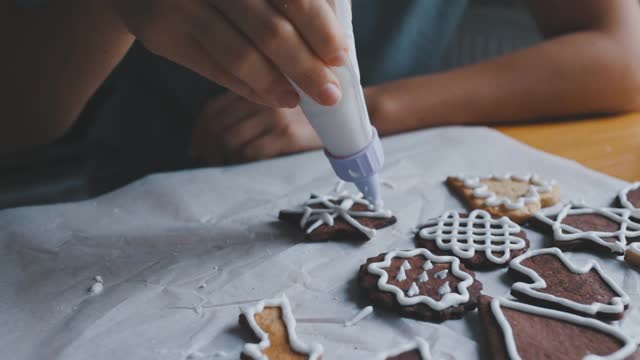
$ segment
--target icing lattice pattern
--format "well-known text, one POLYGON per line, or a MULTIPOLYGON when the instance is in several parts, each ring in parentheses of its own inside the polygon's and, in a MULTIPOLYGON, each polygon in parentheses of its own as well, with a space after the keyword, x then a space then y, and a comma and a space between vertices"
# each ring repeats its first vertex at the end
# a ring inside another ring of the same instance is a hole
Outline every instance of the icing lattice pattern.
POLYGON ((488 260, 498 264, 502 264, 510 260, 512 250, 523 250, 526 246, 526 241, 522 238, 514 235, 521 232, 521 227, 506 217, 495 219, 487 212, 483 210, 474 210, 466 217, 462 217, 458 212, 452 211, 445 212, 442 216, 427 223, 425 227, 420 230, 419 237, 425 240, 434 240, 439 249, 452 251, 456 256, 467 259, 473 257, 477 251, 484 252, 488 260))

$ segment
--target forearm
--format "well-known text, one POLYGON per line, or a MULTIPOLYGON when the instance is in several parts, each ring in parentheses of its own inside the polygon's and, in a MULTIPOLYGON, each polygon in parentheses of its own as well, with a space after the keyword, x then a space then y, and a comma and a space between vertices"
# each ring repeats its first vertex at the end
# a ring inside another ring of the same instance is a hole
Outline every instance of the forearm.
POLYGON ((368 101, 371 105, 372 118, 382 133, 392 133, 445 124, 483 124, 602 113, 611 113, 635 110, 640 107, 640 75, 637 65, 633 64, 638 58, 633 51, 611 36, 598 32, 579 32, 549 40, 530 48, 481 63, 439 74, 423 76, 389 83, 367 90, 368 101))
POLYGON ((4 0, 0 6, 0 39, 7 48, 0 60, 2 95, 0 99, 0 154, 48 142, 60 135, 71 126, 88 100, 122 58, 134 40, 107 5, 111 2, 104 0, 69 0, 49 1, 41 8, 27 10, 14 5, 14 0, 4 0))

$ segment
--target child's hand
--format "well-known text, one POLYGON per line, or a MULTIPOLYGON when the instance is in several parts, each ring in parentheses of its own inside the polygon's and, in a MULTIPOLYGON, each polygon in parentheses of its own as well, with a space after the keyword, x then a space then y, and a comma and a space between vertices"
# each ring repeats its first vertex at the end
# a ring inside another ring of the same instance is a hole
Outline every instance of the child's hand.
POLYGON ((210 100, 201 114, 193 131, 192 138, 191 152, 192 156, 202 159, 212 166, 265 159, 291 153, 320 148, 322 144, 299 107, 292 109, 275 109, 250 102, 232 93, 229 93, 210 100))
POLYGON ((117 14, 129 31, 151 51, 189 68, 244 97, 269 106, 293 108, 299 103, 299 96, 287 80, 291 79, 304 91, 321 104, 332 105, 339 101, 341 94, 339 82, 327 65, 338 66, 347 61, 348 45, 333 9, 327 1, 309 0, 284 1, 254 0, 112 0, 117 14))

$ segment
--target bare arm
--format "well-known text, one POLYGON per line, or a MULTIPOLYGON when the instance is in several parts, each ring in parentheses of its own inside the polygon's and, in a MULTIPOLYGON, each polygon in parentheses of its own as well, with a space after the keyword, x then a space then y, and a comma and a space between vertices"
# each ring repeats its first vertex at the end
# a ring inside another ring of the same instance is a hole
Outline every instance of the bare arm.
POLYGON ((602 113, 615 113, 640 109, 640 44, 637 40, 640 33, 640 8, 636 0, 529 0, 530 7, 546 39, 539 45, 481 63, 443 73, 402 80, 367 89, 367 97, 373 120, 381 131, 387 134, 443 124, 478 124, 602 113))
POLYGON ((2 87, 0 99, 0 154, 46 143, 61 135, 70 127, 88 100, 124 55, 134 40, 108 6, 109 1, 99 0, 66 0, 50 1, 42 8, 26 10, 16 5, 14 0, 2 0, 0 7, 0 39, 6 50, 0 58, 0 70, 2 87))

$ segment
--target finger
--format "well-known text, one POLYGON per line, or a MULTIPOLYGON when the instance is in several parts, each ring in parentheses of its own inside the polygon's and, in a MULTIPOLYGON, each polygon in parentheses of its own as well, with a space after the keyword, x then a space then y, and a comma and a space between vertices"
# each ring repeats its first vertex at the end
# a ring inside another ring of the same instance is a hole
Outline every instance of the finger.
POLYGON ((234 124, 224 132, 222 143, 227 154, 235 154, 247 144, 253 141, 266 133, 274 127, 274 123, 278 121, 273 114, 267 113, 266 112, 257 115, 245 118, 245 119, 234 124))
POLYGON ((243 32, 275 65, 283 73, 295 83, 307 94, 321 104, 326 106, 335 105, 342 97, 339 81, 333 73, 324 63, 308 46, 291 23, 266 1, 242 0, 209 0, 243 32))
POLYGON ((245 146, 240 153, 241 157, 241 161, 255 161, 267 159, 275 157, 282 153, 284 138, 283 140, 277 131, 275 132, 271 132, 256 139, 245 146))
POLYGON ((251 102, 237 96, 227 95, 223 97, 210 102, 206 105, 198 119, 192 135, 192 148, 191 152, 195 154, 200 153, 202 149, 206 148, 208 143, 215 142, 222 148, 221 143, 221 137, 224 133, 224 129, 231 125, 257 113, 265 107, 251 102))
POLYGON ((283 14, 286 18, 290 20, 302 36, 311 49, 326 63, 332 66, 341 66, 345 64, 347 60, 348 44, 343 31, 334 10, 328 2, 323 0, 297 0, 293 1, 285 0, 270 0, 271 4, 283 14))
POLYGON ((299 101, 298 94, 281 72, 272 64, 271 60, 266 57, 241 33, 236 30, 234 26, 211 5, 203 0, 202 5, 202 16, 195 20, 192 29, 193 33, 210 55, 227 71, 244 82, 262 99, 266 99, 269 106, 276 107, 296 107, 299 101))

